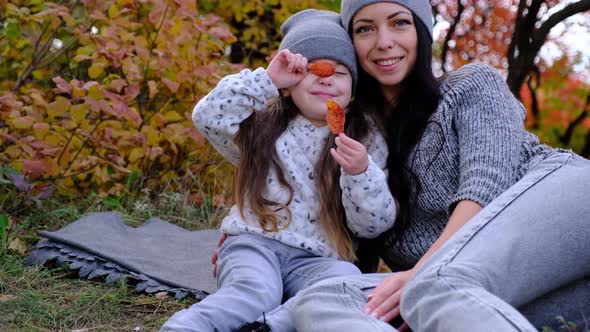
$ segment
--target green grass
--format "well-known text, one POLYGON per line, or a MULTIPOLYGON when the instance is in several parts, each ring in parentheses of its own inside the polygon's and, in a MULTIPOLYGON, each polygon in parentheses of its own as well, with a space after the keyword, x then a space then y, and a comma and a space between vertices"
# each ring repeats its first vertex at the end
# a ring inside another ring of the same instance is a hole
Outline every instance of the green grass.
POLYGON ((136 293, 131 286, 121 282, 111 286, 100 280, 92 281, 79 279, 76 271, 54 266, 26 267, 23 261, 39 239, 39 230, 55 231, 88 213, 106 211, 119 211, 128 225, 137 226, 150 217, 157 217, 191 230, 215 228, 225 213, 225 209, 213 207, 212 201, 205 200, 199 205, 191 204, 188 199, 189 195, 175 192, 165 192, 156 195, 145 190, 123 197, 104 199, 94 195, 74 200, 51 198, 43 200, 41 205, 25 204, 26 200, 22 193, 7 185, 0 184, 0 219, 4 220, 0 225, 0 331, 157 331, 171 315, 195 302, 194 297, 179 301, 164 293, 156 295, 136 293), (23 253, 8 247, 15 241, 25 244, 23 253))
MULTIPOLYGON (((0 183, 0 331, 158 331, 162 324, 175 312, 187 307, 196 301, 192 297, 178 301, 164 294, 150 295, 134 292, 133 287, 121 282, 110 286, 101 280, 93 281, 79 279, 77 273, 61 267, 25 266, 24 259, 39 239, 39 230, 55 231, 88 213, 115 210, 121 212, 129 225, 138 225, 145 220, 155 216, 188 229, 196 230, 216 227, 226 211, 214 207, 211 201, 205 198, 200 205, 191 204, 188 199, 189 195, 176 192, 164 192, 156 195, 145 190, 121 197, 104 199, 94 195, 74 200, 51 198, 44 200, 41 205, 27 203, 23 193, 0 183), (25 244, 25 252, 20 252, 9 249, 9 244, 16 240, 25 244)), ((546 328, 541 332, 590 332, 587 326, 576 326, 562 317, 558 317, 561 327, 556 331, 546 328)))
POLYGON ((25 267, 22 259, 12 256, 4 256, 1 261, 0 277, 2 281, 0 297, 0 331, 52 331, 65 330, 110 331, 132 331, 138 327, 143 331, 157 331, 170 315, 190 304, 190 300, 178 302, 169 298, 161 298, 151 295, 141 295, 135 292, 123 282, 114 285, 78 279, 76 273, 60 268, 50 270, 43 267, 25 267))

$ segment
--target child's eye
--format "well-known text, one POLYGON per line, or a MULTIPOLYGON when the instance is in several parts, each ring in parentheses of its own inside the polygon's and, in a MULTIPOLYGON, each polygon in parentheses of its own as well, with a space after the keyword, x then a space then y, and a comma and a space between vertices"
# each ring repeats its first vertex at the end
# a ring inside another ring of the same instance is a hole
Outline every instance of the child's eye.
POLYGON ((338 75, 347 75, 347 72, 341 71, 336 71, 335 73, 338 75))

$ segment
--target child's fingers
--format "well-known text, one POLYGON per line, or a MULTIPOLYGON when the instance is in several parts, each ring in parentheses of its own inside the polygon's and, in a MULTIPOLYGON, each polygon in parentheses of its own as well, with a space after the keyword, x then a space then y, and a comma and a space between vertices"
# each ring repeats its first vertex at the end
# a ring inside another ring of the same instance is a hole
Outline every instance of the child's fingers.
POLYGON ((307 73, 308 61, 306 57, 302 57, 302 61, 299 68, 301 74, 302 73, 307 73))
POLYGON ((302 55, 301 54, 297 54, 295 59, 294 64, 293 72, 298 74, 306 72, 307 68, 308 67, 304 66, 304 62, 306 62, 306 58, 302 55))
POLYGON ((290 54, 287 58, 287 62, 288 62, 287 66, 287 70, 288 72, 292 72, 295 64, 296 59, 296 55, 294 54, 290 54))
POLYGON ((285 50, 281 50, 276 56, 277 61, 281 63, 284 66, 288 66, 290 61, 291 56, 294 55, 287 49, 283 49, 285 50))
POLYGON ((333 148, 329 150, 332 156, 336 161, 339 165, 346 169, 347 169, 350 167, 350 163, 337 152, 336 149, 333 148))
POLYGON ((357 155, 359 151, 348 145, 344 143, 342 139, 340 137, 336 137, 335 142, 339 152, 348 156, 352 156, 357 155))
POLYGON ((361 143, 349 137, 345 134, 341 133, 338 137, 341 143, 346 146, 357 151, 360 150, 364 149, 364 145, 361 143))
POLYGON ((301 54, 291 54, 289 61, 288 68, 287 67, 288 72, 292 73, 296 73, 297 72, 303 57, 301 54))

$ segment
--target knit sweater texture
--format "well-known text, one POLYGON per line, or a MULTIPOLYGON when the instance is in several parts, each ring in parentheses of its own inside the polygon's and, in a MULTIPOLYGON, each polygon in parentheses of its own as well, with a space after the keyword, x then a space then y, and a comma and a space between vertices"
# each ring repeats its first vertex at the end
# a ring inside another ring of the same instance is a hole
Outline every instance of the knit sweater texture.
POLYGON ((441 234, 448 221, 454 207, 460 200, 473 200, 484 207, 520 179, 527 171, 556 150, 539 143, 539 139, 524 128, 525 109, 510 91, 501 75, 493 68, 483 63, 468 64, 449 74, 441 86, 441 100, 437 109, 430 118, 423 135, 409 156, 407 165, 416 175, 420 183, 420 192, 410 192, 410 207, 409 226, 401 237, 389 231, 384 237, 380 254, 388 266, 401 270, 413 267, 441 234))
MULTIPOLYGON (((294 191, 294 195, 288 206, 291 212, 291 222, 284 228, 276 232, 267 232, 260 227, 259 219, 251 209, 247 198, 245 201, 244 216, 241 215, 237 206, 233 206, 228 215, 222 222, 221 230, 228 234, 235 235, 247 233, 258 234, 307 251, 319 256, 339 258, 335 249, 328 243, 327 238, 319 222, 319 197, 314 178, 314 169, 330 132, 327 126, 317 127, 304 117, 299 115, 288 124, 286 131, 279 136, 274 146, 287 181, 294 191)), ((240 124, 254 112, 264 112, 268 107, 269 101, 279 97, 278 90, 262 67, 253 71, 246 69, 237 74, 227 76, 221 80, 215 88, 194 107, 193 114, 193 121, 198 130, 205 135, 212 146, 227 159, 235 165, 239 162, 240 152, 234 141, 240 124)), ((371 130, 364 144, 369 154, 369 167, 363 174, 351 175, 341 172, 340 183, 342 191, 342 200, 349 229, 359 238, 374 238, 392 227, 396 216, 396 206, 387 185, 386 174, 387 147, 384 138, 375 130, 371 130)), ((263 194, 265 198, 279 203, 288 204, 289 192, 279 184, 276 170, 271 169, 267 178, 266 190, 263 194)), ((278 214, 284 225, 287 220, 287 213, 281 209, 278 214)))

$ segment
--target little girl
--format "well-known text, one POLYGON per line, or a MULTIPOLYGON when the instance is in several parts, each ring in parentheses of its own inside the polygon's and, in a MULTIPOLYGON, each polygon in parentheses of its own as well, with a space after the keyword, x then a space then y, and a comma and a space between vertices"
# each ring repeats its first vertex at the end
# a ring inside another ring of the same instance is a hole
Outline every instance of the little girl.
POLYGON ((305 10, 290 17, 281 27, 284 37, 277 54, 266 69, 246 70, 223 78, 213 90, 197 104, 193 112, 193 120, 196 126, 222 155, 237 166, 236 183, 236 204, 222 223, 221 230, 229 235, 219 252, 217 277, 219 290, 198 303, 173 315, 163 327, 162 331, 269 331, 294 331, 290 316, 291 300, 280 306, 283 299, 289 299, 305 287, 327 278, 361 273, 354 263, 356 238, 373 238, 392 227, 396 216, 396 206, 388 188, 384 169, 387 157, 386 144, 370 115, 352 110, 346 114, 345 134, 333 135, 326 124, 326 100, 332 100, 347 110, 357 76, 355 50, 347 33, 339 24, 339 15, 329 11, 305 10), (328 62, 335 67, 335 73, 328 77, 320 77, 308 71, 308 63, 328 62))

